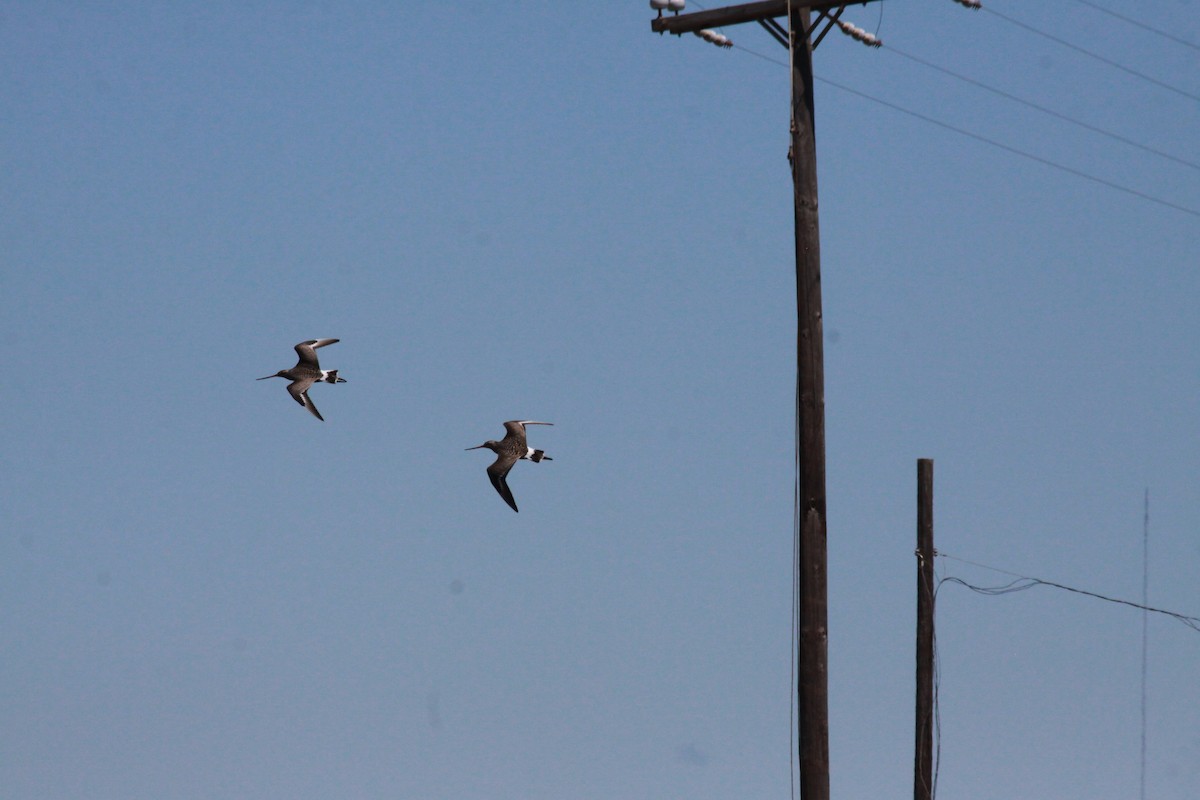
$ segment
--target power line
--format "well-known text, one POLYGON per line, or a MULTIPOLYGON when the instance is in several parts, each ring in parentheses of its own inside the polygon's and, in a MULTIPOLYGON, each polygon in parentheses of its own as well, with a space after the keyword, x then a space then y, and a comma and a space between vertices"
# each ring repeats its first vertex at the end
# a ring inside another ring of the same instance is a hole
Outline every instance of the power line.
POLYGON ((1200 164, 1156 149, 1110 131, 1092 125, 1047 107, 1043 106, 931 62, 888 45, 884 49, 916 63, 944 74, 978 88, 1097 134, 1187 167, 1200 171, 1200 164))
POLYGON ((1126 66, 1038 28, 1010 17, 987 6, 983 6, 983 10, 1013 25, 1047 39, 1067 48, 1150 83, 1193 100, 1200 102, 1200 96, 1189 92, 1126 66))
POLYGON ((929 123, 960 134, 1008 152, 1124 193, 1200 218, 1200 211, 1165 200, 1146 193, 1062 164, 953 125, 859 91, 850 87, 823 78, 817 77, 818 81, 929 123))
POLYGON ((1042 585, 1088 596, 1108 602, 1129 606, 1151 612, 1165 615, 1175 619, 1200 634, 1200 617, 1187 616, 1181 613, 1149 606, 1145 604, 1116 598, 1050 581, 1022 575, 939 552, 936 556, 957 561, 1011 576, 1015 579, 1007 584, 991 587, 980 587, 954 576, 943 577, 938 585, 949 582, 961 585, 977 593, 994 596, 1022 591, 1042 585))
POLYGON ((1192 42, 1177 36, 1169 32, 1151 26, 1136 19, 1124 16, 1088 0, 1075 0, 1075 2, 1088 7, 1146 31, 1150 32, 1187 47, 1200 51, 1200 46, 1192 42))
MULTIPOLYGON (((841 90, 907 115, 1019 156, 1132 196, 1199 218, 1200 210, 1180 205, 1146 193, 1062 164, 953 125, 819 76, 814 76, 815 80, 841 90)), ((789 66, 784 62, 734 43, 734 48, 776 65, 789 66)))

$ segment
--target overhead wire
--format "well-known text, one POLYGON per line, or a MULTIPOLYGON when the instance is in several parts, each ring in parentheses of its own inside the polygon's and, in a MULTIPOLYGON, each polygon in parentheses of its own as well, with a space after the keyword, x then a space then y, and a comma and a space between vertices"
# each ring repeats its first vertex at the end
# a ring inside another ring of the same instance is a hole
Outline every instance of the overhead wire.
POLYGON ((953 583, 961 585, 979 594, 994 596, 1023 591, 1039 586, 1051 587, 1087 596, 1104 601, 1128 606, 1152 613, 1162 614, 1178 621, 1200 634, 1200 618, 1127 600, 1121 599, 1047 580, 1023 575, 943 553, 938 551, 937 557, 957 561, 1013 577, 1009 583, 998 586, 984 587, 975 585, 955 576, 945 576, 938 583, 953 583))
POLYGON ((925 67, 936 71, 1003 98, 1110 139, 1195 170, 1200 171, 1200 164, 1154 148, 1115 133, 1082 121, 1048 107, 1041 105, 926 60, 890 45, 885 45, 883 49, 925 67))
POLYGON ((1026 31, 1042 37, 1055 43, 1159 87, 1196 101, 1200 102, 1200 96, 1153 77, 1045 31, 1035 26, 1020 21, 995 10, 989 5, 983 5, 983 10, 992 15, 1026 31))
MULTIPOLYGON (((1006 151, 1010 153, 1149 202, 1200 218, 1200 210, 1181 205, 1037 155, 904 107, 820 76, 814 76, 815 80, 861 98, 942 128, 1006 151)), ((783 67, 787 64, 764 54, 756 52, 740 45, 734 44, 734 48, 783 67)))
MULTIPOLYGON (((1145 796, 1145 768, 1146 740, 1145 735, 1146 619, 1149 613, 1159 613, 1175 619, 1200 634, 1200 618, 1149 606, 1147 602, 1145 566, 1145 558, 1143 562, 1143 603, 1137 603, 1058 583, 1016 573, 937 551, 934 556, 956 561, 1009 576, 1014 579, 1006 584, 986 587, 974 585, 959 577, 946 575, 936 580, 932 613, 936 615, 938 593, 943 585, 949 583, 961 585, 975 592, 989 596, 997 596, 1027 590, 1041 585, 1076 593, 1113 603, 1130 606, 1142 610, 1143 623, 1142 682, 1142 729, 1141 752, 1142 759, 1141 796, 1145 796)), ((933 786, 936 793, 937 778, 940 767, 940 751, 941 739, 939 693, 940 685, 940 659, 937 645, 935 620, 933 635, 934 648, 933 683, 935 751, 933 786)), ((1144 554, 1148 537, 1149 504, 1147 489, 1143 517, 1143 538, 1144 554)))
POLYGON ((1200 218, 1200 210, 1195 209, 1168 201, 1141 191, 1057 162, 962 128, 911 110, 836 82, 818 77, 817 80, 846 92, 945 129, 1061 171, 1123 193, 1200 218))
POLYGON ((1073 0, 1075 2, 1112 17, 1131 25, 1197 51, 1200 51, 1200 45, 1168 32, 1149 25, 1141 21, 1121 14, 1101 6, 1089 0, 1073 0))

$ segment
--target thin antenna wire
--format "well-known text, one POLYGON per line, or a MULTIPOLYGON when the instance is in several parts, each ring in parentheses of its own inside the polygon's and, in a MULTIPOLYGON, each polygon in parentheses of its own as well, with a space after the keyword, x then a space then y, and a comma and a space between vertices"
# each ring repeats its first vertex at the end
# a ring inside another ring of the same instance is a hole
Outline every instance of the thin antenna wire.
POLYGON ((1199 45, 1170 33, 1146 24, 1139 20, 1124 16, 1087 0, 1075 0, 1075 2, 1089 7, 1097 11, 1108 15, 1131 25, 1160 36, 1187 47, 1200 51, 1199 45))
POLYGON ((996 11, 989 6, 984 5, 983 10, 1013 25, 1047 39, 1067 48, 1150 83, 1193 100, 1200 101, 1200 96, 1189 92, 1140 72, 1061 38, 996 11))
POLYGON ((1142 616, 1141 707, 1140 799, 1145 800, 1146 796, 1147 715, 1148 614, 1148 552, 1149 530, 1149 491, 1147 486, 1144 497, 1143 532, 1143 569, 1142 598, 1143 612, 1142 616))

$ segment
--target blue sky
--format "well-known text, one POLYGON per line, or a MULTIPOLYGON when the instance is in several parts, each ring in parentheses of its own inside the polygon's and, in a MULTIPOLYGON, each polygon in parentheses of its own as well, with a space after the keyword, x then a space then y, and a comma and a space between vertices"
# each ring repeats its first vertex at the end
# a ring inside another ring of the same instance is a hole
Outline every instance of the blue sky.
MULTIPOLYGON (((6 342, 1 529, 0 777, 10 798, 782 798, 789 794, 794 296, 787 111, 786 51, 754 25, 726 30, 734 49, 650 34, 646 3, 33 4, 0 5, 0 329, 6 342), (555 460, 516 466, 509 481, 522 512, 513 515, 486 481, 487 451, 465 453, 516 417, 554 422, 530 434, 555 460), (277 382, 253 380, 294 363, 294 343, 340 337, 320 358, 349 382, 311 390, 325 424, 304 413, 277 382)), ((837 797, 894 796, 911 788, 916 458, 936 460, 936 545, 951 556, 1134 601, 1141 597, 1143 495, 1150 490, 1150 604, 1199 616, 1200 170, 1101 137, 916 64, 901 51, 1192 163, 1200 136, 1200 52, 1079 3, 993 2, 994 9, 1177 88, 1145 82, 1005 21, 946 1, 854 6, 845 16, 885 40, 878 51, 831 33, 815 53, 817 76, 1186 210, 1158 205, 820 83, 816 87, 826 349, 832 790, 837 797)), ((1142 613, 1045 587, 996 599, 946 584, 939 598, 942 796, 1128 798, 1139 792, 1142 613)), ((1147 789, 1154 798, 1194 798, 1200 785, 1200 636, 1168 618, 1149 619, 1147 789)), ((1143 22, 1197 44, 1200 22, 1194 2, 1145 3, 1143 22)), ((993 586, 1009 577, 947 558, 938 572, 993 586)))

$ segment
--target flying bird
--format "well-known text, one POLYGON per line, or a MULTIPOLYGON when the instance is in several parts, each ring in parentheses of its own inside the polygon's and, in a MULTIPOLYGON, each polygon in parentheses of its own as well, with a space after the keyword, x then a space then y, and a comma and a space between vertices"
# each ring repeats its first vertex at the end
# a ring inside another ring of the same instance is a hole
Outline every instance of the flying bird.
POLYGON ((286 378, 292 382, 286 387, 290 395, 301 405, 307 409, 319 420, 325 421, 308 396, 308 391, 313 383, 322 381, 333 384, 347 382, 338 376, 338 370, 324 370, 320 368, 316 349, 339 342, 337 338, 326 338, 306 341, 294 346, 300 359, 294 367, 257 379, 262 380, 277 377, 286 378))
POLYGON ((545 460, 554 460, 541 450, 529 447, 527 443, 525 425, 552 425, 553 423, 524 420, 505 421, 506 436, 500 441, 489 440, 480 445, 466 450, 488 448, 497 454, 497 458, 487 469, 488 476, 497 492, 514 511, 519 511, 506 480, 507 475, 518 460, 527 459, 536 463, 545 460))

